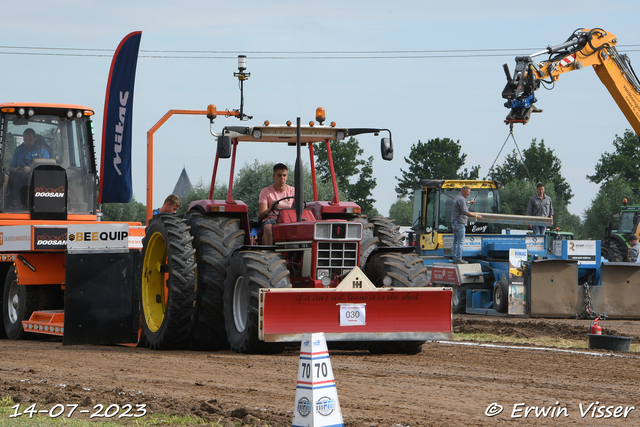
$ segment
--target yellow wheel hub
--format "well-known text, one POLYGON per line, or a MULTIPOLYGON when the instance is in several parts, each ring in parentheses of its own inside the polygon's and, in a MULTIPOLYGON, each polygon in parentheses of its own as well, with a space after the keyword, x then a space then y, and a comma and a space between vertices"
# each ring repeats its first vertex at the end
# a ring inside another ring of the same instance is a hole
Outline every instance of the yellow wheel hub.
POLYGON ((168 289, 166 285, 168 274, 166 267, 167 261, 167 253, 165 241, 161 233, 157 232, 148 238, 145 256, 143 261, 142 294, 142 309, 146 324, 151 332, 157 332, 162 325, 164 319, 168 294, 168 289))

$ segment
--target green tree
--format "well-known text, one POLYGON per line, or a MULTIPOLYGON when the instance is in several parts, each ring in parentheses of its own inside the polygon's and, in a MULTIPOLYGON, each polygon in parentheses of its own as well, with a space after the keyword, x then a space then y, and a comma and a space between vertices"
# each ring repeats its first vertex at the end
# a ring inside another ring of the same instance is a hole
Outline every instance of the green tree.
MULTIPOLYGON (((331 140, 331 149, 335 175, 339 190, 345 193, 346 197, 344 200, 351 201, 359 205, 363 213, 370 216, 376 216, 377 212, 374 207, 376 200, 372 198, 372 192, 376 185, 376 180, 373 176, 373 155, 365 160, 360 157, 365 153, 355 138, 351 137, 346 141, 331 140)), ((331 182, 331 176, 326 144, 319 144, 314 152, 316 159, 316 170, 323 181, 331 182)))
POLYGON ((633 194, 640 195, 640 141, 635 133, 630 130, 626 130, 622 138, 616 135, 613 144, 616 152, 611 153, 605 152, 595 167, 595 174, 586 176, 590 181, 596 183, 609 182, 620 176, 630 184, 633 194))
MULTIPOLYGON (((515 179, 502 188, 500 192, 501 208, 502 213, 512 215, 526 215, 527 204, 532 196, 536 195, 535 188, 525 179, 515 179)), ((582 232, 580 217, 569 212, 567 207, 567 203, 557 196, 553 187, 545 188, 545 192, 552 200, 552 204, 554 211, 554 221, 553 228, 558 227, 564 231, 570 231, 577 235, 582 232)))
POLYGON ((602 239, 604 235, 604 231, 609 222, 613 220, 613 229, 617 228, 619 219, 614 218, 613 215, 620 212, 623 198, 627 198, 631 204, 640 202, 640 197, 633 195, 633 184, 624 178, 620 177, 614 177, 602 184, 598 193, 592 201, 591 206, 585 210, 583 214, 584 220, 582 238, 593 239, 602 239))
POLYGON ((503 165, 496 167, 492 178, 506 185, 515 180, 530 180, 534 185, 538 182, 545 182, 545 189, 548 193, 549 187, 553 187, 555 197, 554 202, 560 202, 561 199, 566 205, 573 196, 569 185, 561 173, 561 161, 555 156, 554 151, 546 147, 543 140, 538 144, 534 138, 529 148, 523 150, 522 155, 524 159, 524 164, 521 160, 515 149, 506 158, 503 165))
POLYGON ((134 196, 129 203, 105 203, 101 205, 102 219, 104 221, 133 222, 139 222, 146 225, 146 209, 145 205, 136 201, 134 196))
POLYGON ((394 220, 397 225, 404 226, 412 226, 413 204, 412 198, 408 200, 406 199, 397 199, 397 201, 392 204, 389 210, 389 217, 394 220))
POLYGON ((401 178, 396 177, 398 183, 395 190, 400 198, 410 196, 414 190, 420 188, 420 180, 425 179, 478 179, 480 166, 473 166, 469 171, 466 167, 460 172, 465 163, 467 155, 461 152, 461 146, 459 141, 454 141, 448 138, 429 139, 425 144, 419 140, 416 144, 412 145, 409 157, 404 158, 408 166, 408 171, 400 170, 402 174, 401 178))

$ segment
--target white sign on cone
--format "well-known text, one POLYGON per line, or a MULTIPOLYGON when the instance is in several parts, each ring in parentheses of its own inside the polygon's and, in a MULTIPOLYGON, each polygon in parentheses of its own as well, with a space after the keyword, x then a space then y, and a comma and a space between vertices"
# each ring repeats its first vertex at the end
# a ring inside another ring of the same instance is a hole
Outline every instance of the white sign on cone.
POLYGON ((324 333, 304 333, 302 339, 296 393, 296 401, 294 410, 292 427, 343 427, 344 425, 336 389, 335 382, 324 333))

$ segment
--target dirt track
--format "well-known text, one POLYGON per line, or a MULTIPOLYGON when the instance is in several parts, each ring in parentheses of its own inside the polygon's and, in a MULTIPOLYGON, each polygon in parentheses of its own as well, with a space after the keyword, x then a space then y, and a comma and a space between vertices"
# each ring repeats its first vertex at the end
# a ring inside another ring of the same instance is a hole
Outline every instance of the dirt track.
MULTIPOLYGON (((422 352, 414 356, 372 355, 365 351, 331 351, 330 356, 345 424, 349 426, 536 425, 640 425, 640 358, 630 353, 612 353, 595 350, 559 351, 498 344, 494 346, 457 343, 431 342, 424 345, 422 352), (501 405, 504 411, 492 417, 485 415, 496 408, 501 405), (550 409, 546 416, 535 416, 535 410, 550 409), (533 408, 525 420, 524 414, 527 407, 533 408), (597 409, 604 405, 601 417, 597 409)), ((147 413, 192 414, 230 426, 242 421, 251 425, 291 426, 300 349, 295 346, 283 354, 274 356, 249 356, 223 352, 153 351, 143 348, 88 346, 63 346, 57 341, 30 340, 17 342, 0 340, 0 398, 8 395, 21 404, 21 412, 35 402, 37 410, 48 410, 59 404, 81 404, 71 418, 86 418, 81 409, 94 411, 94 405, 110 406, 121 416, 127 403, 133 405, 130 415, 136 414, 136 404, 146 404, 147 413)), ((477 316, 455 316, 455 332, 483 331, 521 337, 549 335, 586 340, 587 320, 500 319, 477 316)), ((605 334, 633 336, 636 343, 640 334, 640 321, 608 321, 603 324, 605 334)), ((11 419, 0 419, 0 425, 11 425, 11 419)), ((34 416, 46 420, 50 415, 43 413, 34 416)), ((135 418, 120 418, 123 423, 135 418)))

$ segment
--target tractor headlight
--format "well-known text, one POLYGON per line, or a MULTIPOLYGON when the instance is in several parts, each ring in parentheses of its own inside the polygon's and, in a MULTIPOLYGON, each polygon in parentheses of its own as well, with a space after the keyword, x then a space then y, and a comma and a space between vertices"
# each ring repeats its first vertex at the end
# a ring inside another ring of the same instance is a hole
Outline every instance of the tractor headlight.
POLYGON ((317 269, 317 280, 321 280, 325 277, 328 277, 329 279, 330 271, 329 269, 317 269))

